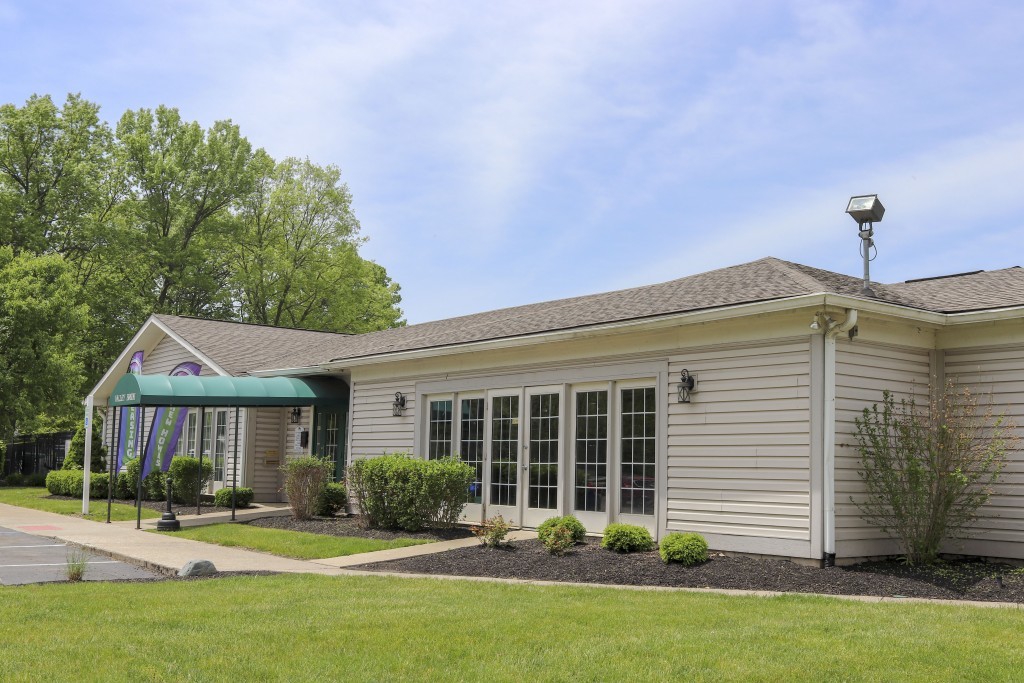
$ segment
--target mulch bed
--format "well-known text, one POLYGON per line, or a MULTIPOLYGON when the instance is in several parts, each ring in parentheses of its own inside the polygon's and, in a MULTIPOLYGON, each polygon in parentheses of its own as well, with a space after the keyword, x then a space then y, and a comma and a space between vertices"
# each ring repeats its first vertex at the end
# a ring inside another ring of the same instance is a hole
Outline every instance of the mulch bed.
POLYGON ((362 570, 628 585, 667 586, 775 591, 786 592, 1011 602, 1024 603, 1024 571, 1008 565, 973 561, 946 562, 930 568, 913 568, 896 561, 872 562, 848 567, 816 568, 785 561, 713 554, 707 563, 693 567, 662 563, 657 551, 620 555, 601 548, 598 539, 589 539, 563 556, 551 556, 537 540, 519 541, 494 549, 477 546, 428 555, 352 567, 362 570))
POLYGON ((336 536, 369 538, 383 540, 392 540, 400 538, 447 540, 470 537, 472 533, 467 527, 457 527, 449 529, 426 529, 418 532, 396 531, 369 528, 360 516, 336 517, 327 518, 319 517, 308 520, 297 520, 290 516, 277 516, 260 518, 247 522, 251 526, 299 531, 336 536))

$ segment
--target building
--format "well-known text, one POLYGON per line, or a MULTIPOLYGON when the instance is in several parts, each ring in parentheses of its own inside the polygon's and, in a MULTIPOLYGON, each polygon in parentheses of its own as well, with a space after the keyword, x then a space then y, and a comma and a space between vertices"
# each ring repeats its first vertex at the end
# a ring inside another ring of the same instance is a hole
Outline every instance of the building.
MULTIPOLYGON (((987 395, 1019 425, 1024 425, 1024 268, 1011 268, 873 286, 874 296, 861 295, 862 280, 773 258, 765 259, 650 286, 529 305, 353 336, 157 315, 149 319, 91 393, 102 406, 135 353, 143 351, 145 373, 167 373, 185 361, 201 366, 201 375, 332 376, 346 384, 350 401, 333 409, 249 408, 241 412, 237 461, 240 484, 254 487, 258 501, 279 499, 281 461, 311 452, 334 460, 339 476, 348 460, 404 450, 425 458, 457 455, 478 469, 467 520, 499 514, 529 528, 556 514, 575 514, 595 533, 614 520, 643 524, 659 536, 675 530, 701 532, 713 549, 817 560, 833 553, 840 560, 897 553, 896 543, 864 523, 851 499, 861 494, 853 421, 863 408, 881 399, 883 389, 927 401, 929 381, 953 377, 987 395)), ((1024 454, 1016 451, 970 540, 949 550, 974 555, 1024 559, 1024 454)), ((229 485, 234 464, 232 411, 208 408, 205 435, 197 435, 197 416, 189 416, 178 451, 193 453, 199 440, 215 463, 215 487, 229 485)))

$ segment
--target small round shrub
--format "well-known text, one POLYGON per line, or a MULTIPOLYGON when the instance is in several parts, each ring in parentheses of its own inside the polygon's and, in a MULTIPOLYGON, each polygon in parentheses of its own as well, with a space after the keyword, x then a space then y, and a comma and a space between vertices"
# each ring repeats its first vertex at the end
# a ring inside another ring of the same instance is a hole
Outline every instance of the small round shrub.
POLYGON ((586 530, 582 523, 573 515, 567 515, 560 517, 553 517, 546 520, 539 525, 537 529, 538 537, 541 542, 546 544, 546 540, 554 530, 559 527, 564 527, 568 529, 575 544, 581 542, 586 535, 586 530))
POLYGON ((328 483, 324 488, 319 499, 316 511, 316 516, 331 517, 337 513, 346 509, 347 505, 347 491, 345 485, 340 483, 328 483))
POLYGON ((624 553, 646 551, 652 550, 656 545, 650 533, 645 527, 620 523, 611 523, 604 529, 604 536, 601 543, 602 547, 617 552, 624 553))
POLYGON ((548 552, 554 555, 562 555, 576 544, 572 531, 568 525, 556 525, 550 529, 550 532, 544 537, 543 544, 548 552))
POLYGON ((676 562, 689 566, 708 561, 708 544, 701 534, 673 532, 663 538, 660 544, 659 552, 662 559, 665 563, 676 562))
MULTIPOLYGON (((235 489, 235 508, 246 508, 251 505, 254 495, 253 489, 248 487, 238 487, 235 489)), ((232 487, 226 487, 217 490, 214 496, 215 505, 218 507, 232 508, 232 487)))
POLYGON ((174 456, 171 461, 168 473, 172 481, 172 499, 179 504, 194 504, 201 486, 204 491, 212 479, 213 467, 209 460, 202 461, 201 473, 199 458, 188 456, 174 456))

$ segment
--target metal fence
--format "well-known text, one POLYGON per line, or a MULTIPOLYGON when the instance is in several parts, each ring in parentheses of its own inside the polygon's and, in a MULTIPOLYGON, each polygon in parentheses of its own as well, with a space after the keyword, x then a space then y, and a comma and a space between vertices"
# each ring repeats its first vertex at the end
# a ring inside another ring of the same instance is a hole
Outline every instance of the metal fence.
POLYGON ((37 473, 46 473, 53 469, 58 469, 62 466, 66 453, 67 444, 73 436, 72 431, 47 434, 16 436, 7 446, 3 462, 2 472, 4 476, 17 472, 26 475, 37 473))

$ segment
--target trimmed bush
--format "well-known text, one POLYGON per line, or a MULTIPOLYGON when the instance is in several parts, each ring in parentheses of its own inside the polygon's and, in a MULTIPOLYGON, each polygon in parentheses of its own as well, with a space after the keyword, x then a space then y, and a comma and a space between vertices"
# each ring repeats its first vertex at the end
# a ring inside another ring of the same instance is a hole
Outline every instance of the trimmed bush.
MULTIPOLYGON (((254 495, 253 489, 248 487, 237 487, 235 490, 235 508, 246 508, 251 505, 254 495)), ((215 505, 218 507, 232 508, 232 487, 226 487, 216 491, 214 498, 215 505)))
POLYGON ((624 553, 646 551, 652 550, 656 545, 650 533, 645 527, 620 523, 611 523, 604 529, 604 536, 601 543, 602 547, 617 552, 624 553))
POLYGON ((365 516, 370 526, 411 531, 417 531, 429 525, 448 527, 456 525, 466 504, 467 492, 475 477, 475 468, 457 459, 419 460, 407 454, 398 453, 377 457, 357 460, 349 467, 347 480, 361 513, 365 516))
POLYGON ((559 527, 564 527, 568 529, 574 544, 582 541, 586 535, 586 530, 582 523, 573 515, 568 515, 560 517, 553 517, 546 520, 538 526, 537 531, 539 540, 546 545, 547 540, 555 529, 559 527))
POLYGON ((562 555, 576 544, 572 530, 567 525, 557 525, 552 527, 543 540, 543 544, 549 553, 556 555, 562 555))
POLYGON ((287 462, 282 468, 285 474, 285 483, 284 488, 294 517, 299 520, 308 519, 315 516, 322 493, 330 477, 332 464, 324 460, 314 457, 304 457, 287 462))
MULTIPOLYGON (((153 470, 143 481, 142 494, 143 500, 162 501, 166 498, 165 474, 158 470, 153 470)), ((126 499, 135 499, 140 468, 140 457, 128 461, 126 468, 123 494, 126 499)), ((122 485, 120 473, 116 487, 116 492, 120 494, 122 485)))
POLYGON ((672 532, 662 539, 658 552, 665 563, 676 562, 689 566, 708 561, 708 544, 702 535, 695 533, 672 532))
MULTIPOLYGON (((178 504, 194 504, 200 485, 199 462, 198 458, 187 456, 174 456, 171 462, 168 473, 172 481, 172 499, 178 504)), ((213 466, 209 460, 204 460, 202 464, 202 486, 204 490, 212 478, 213 466)))
POLYGON ((345 485, 340 483, 327 483, 324 488, 319 499, 316 511, 317 516, 331 517, 337 513, 346 509, 347 505, 347 491, 345 485))
MULTIPOLYGON (((83 492, 84 474, 82 470, 65 470, 53 470, 47 474, 45 483, 48 491, 51 495, 81 498, 83 492)), ((91 473, 90 482, 90 498, 106 498, 108 493, 108 473, 91 473)))

